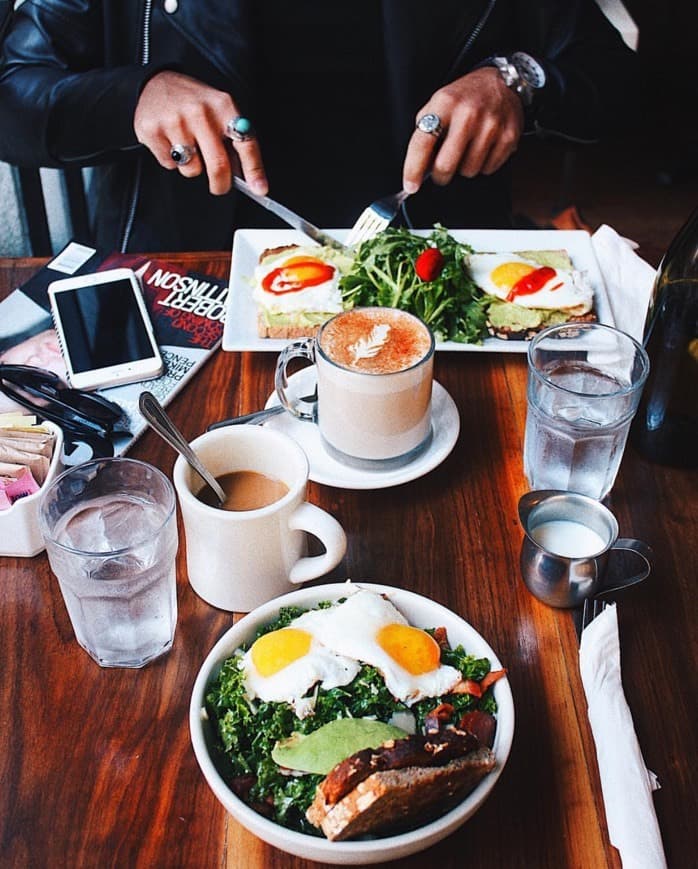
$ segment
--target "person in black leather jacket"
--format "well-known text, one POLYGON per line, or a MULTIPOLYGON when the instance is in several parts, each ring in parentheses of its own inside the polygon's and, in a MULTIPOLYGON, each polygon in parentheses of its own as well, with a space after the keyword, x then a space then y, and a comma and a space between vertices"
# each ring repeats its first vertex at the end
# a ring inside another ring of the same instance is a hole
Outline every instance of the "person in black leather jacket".
POLYGON ((17 8, 0 47, 0 159, 19 166, 93 166, 90 195, 96 243, 112 250, 228 249, 234 227, 275 225, 258 207, 231 191, 231 173, 240 172, 260 193, 268 192, 322 227, 350 226, 368 201, 404 187, 417 193, 408 200, 414 226, 504 227, 510 219, 510 159, 524 130, 592 142, 617 123, 634 70, 633 56, 592 0, 430 0, 354 0, 348 4, 265 0, 27 0, 17 8), (521 79, 508 83, 491 58, 526 52, 543 87, 521 89, 521 79), (228 121, 241 115, 253 120, 256 136, 246 141, 232 141, 225 131, 228 121), (444 131, 437 137, 414 127, 419 117, 434 113, 444 131), (195 149, 190 163, 177 165, 170 154, 177 143, 195 149))

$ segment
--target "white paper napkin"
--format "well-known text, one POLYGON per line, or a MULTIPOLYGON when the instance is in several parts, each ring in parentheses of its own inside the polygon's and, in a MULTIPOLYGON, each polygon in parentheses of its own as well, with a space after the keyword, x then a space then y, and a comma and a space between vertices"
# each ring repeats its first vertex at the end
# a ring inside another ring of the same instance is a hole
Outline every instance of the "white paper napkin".
POLYGON ((591 237, 592 246, 605 282, 609 303, 616 327, 628 333, 641 342, 643 337, 644 325, 652 288, 655 280, 656 270, 634 252, 635 243, 621 236, 609 226, 604 224, 597 229, 591 237))
POLYGON ((616 604, 611 604, 583 632, 580 644, 580 670, 588 705, 588 714, 595 743, 610 841, 619 850, 623 865, 629 869, 667 869, 651 792, 659 787, 656 776, 646 769, 622 686, 617 613, 616 604))

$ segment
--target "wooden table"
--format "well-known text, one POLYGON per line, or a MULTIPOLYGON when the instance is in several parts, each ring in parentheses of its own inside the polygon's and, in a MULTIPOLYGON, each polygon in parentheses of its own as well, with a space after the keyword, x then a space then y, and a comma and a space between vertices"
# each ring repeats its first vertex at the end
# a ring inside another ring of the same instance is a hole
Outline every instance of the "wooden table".
MULTIPOLYGON (((523 354, 439 353, 435 375, 457 402, 463 426, 450 458, 427 476, 393 489, 358 492, 312 484, 310 499, 335 514, 348 533, 348 553, 329 580, 362 579, 405 587, 431 597, 461 614, 488 640, 508 669, 516 708, 516 731, 510 760, 489 800, 474 817, 441 844, 403 861, 404 867, 619 867, 621 860, 609 844, 593 745, 579 673, 577 640, 571 614, 546 607, 530 595, 519 578, 518 559, 521 535, 516 502, 527 487, 522 472, 526 366, 523 354)), ((31 559, 0 558, 0 732, 0 864, 4 867, 295 867, 317 866, 264 845, 227 816, 205 783, 190 746, 187 715, 192 684, 205 655, 234 619, 199 600, 187 583, 182 527, 178 567, 179 622, 172 652, 142 670, 102 670, 77 646, 58 587, 43 554, 31 559)), ((655 567, 649 581, 618 596, 624 684, 646 762, 663 783, 654 798, 670 867, 694 866, 698 847, 695 782, 697 687, 698 473, 650 465, 628 448, 611 500, 623 535, 644 538, 655 549, 655 567)), ((169 407, 186 436, 194 438, 213 420, 261 407, 272 387, 274 353, 217 353, 169 407)), ((153 433, 148 431, 129 453, 171 473, 175 454, 153 433)), ((39 260, 0 260, 0 297, 37 269, 39 260)), ((228 277, 229 257, 222 253, 180 256, 190 267, 228 277)))

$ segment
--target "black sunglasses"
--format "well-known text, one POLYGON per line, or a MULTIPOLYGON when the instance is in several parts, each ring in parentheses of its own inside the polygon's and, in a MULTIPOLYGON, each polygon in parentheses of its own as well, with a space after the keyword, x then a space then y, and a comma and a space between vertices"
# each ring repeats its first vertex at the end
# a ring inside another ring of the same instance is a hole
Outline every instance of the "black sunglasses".
POLYGON ((95 434, 103 437, 113 433, 130 434, 127 428, 119 424, 123 417, 123 412, 120 406, 98 394, 63 386, 61 380, 54 372, 26 365, 0 364, 0 391, 17 403, 43 418, 54 422, 67 431, 83 435, 95 434))

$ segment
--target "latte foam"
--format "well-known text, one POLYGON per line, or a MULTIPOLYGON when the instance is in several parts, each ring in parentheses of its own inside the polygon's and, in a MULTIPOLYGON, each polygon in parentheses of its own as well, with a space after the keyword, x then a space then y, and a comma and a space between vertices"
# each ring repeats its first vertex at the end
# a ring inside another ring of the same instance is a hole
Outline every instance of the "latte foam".
POLYGON ((337 315, 323 327, 320 337, 320 347, 325 356, 335 364, 350 370, 375 374, 390 374, 406 370, 417 364, 429 354, 432 348, 432 337, 427 327, 417 318, 407 312, 390 308, 359 308, 337 315))

